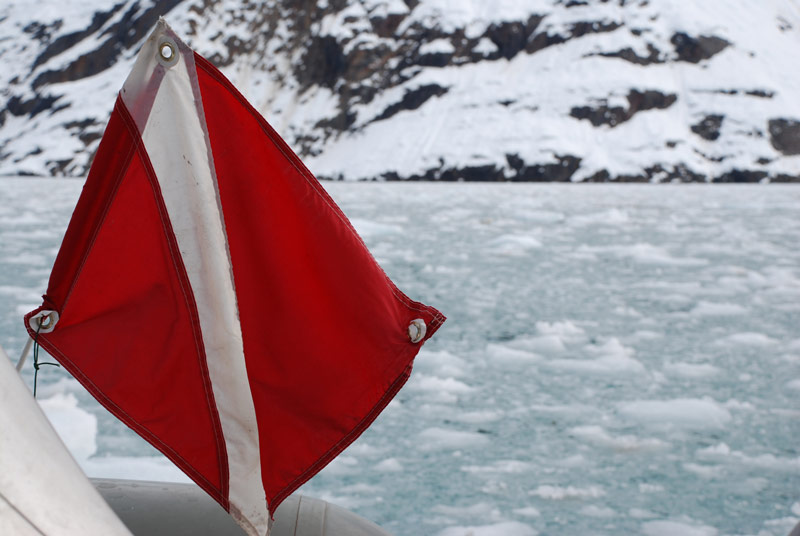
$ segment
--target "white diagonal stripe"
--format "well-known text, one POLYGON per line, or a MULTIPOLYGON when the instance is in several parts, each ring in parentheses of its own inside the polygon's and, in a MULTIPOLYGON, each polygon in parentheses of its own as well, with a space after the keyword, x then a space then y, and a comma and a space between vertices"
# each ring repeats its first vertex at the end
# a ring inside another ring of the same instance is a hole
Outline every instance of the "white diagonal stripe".
POLYGON ((262 482, 257 422, 245 366, 242 336, 232 272, 204 117, 197 83, 193 54, 161 21, 142 49, 133 71, 123 87, 122 97, 137 123, 145 147, 156 174, 196 302, 210 377, 227 449, 229 472, 229 498, 232 515, 252 534, 262 535, 268 532, 269 518, 262 482), (177 63, 166 68, 157 61, 157 54, 163 37, 167 35, 178 44, 180 55, 177 63), (160 83, 150 83, 160 78, 160 83))

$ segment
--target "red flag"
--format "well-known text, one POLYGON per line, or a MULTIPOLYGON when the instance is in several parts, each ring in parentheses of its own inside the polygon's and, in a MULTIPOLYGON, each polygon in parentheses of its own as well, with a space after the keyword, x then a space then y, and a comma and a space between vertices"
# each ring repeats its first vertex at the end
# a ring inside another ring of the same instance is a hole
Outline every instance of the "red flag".
POLYGON ((42 306, 25 316, 28 331, 47 350, 107 408, 162 452, 233 515, 249 534, 265 534, 272 514, 281 501, 320 470, 365 430, 405 382, 420 346, 445 320, 436 309, 408 299, 385 275, 342 212, 290 148, 220 72, 184 44, 161 20, 143 47, 121 91, 56 260, 42 306), (50 324, 39 328, 39 321, 48 314, 50 324))

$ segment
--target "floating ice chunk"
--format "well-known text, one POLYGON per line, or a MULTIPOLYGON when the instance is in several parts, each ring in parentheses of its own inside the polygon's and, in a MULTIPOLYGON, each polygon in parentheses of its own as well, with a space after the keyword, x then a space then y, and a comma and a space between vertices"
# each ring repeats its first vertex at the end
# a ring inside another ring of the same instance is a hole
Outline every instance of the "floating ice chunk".
POLYGON ((785 384, 787 389, 800 391, 800 379, 795 379, 789 381, 785 384))
POLYGON ((600 426, 594 425, 589 425, 572 428, 570 433, 590 443, 619 452, 632 452, 662 449, 668 445, 664 442, 654 438, 640 438, 631 435, 613 436, 600 426))
POLYGON ((632 373, 637 374, 645 372, 644 366, 638 361, 630 357, 617 355, 608 355, 594 359, 558 359, 547 362, 546 366, 556 369, 594 374, 611 374, 632 373))
POLYGON ((483 518, 493 518, 499 520, 500 514, 495 505, 484 502, 481 502, 466 506, 456 506, 441 504, 433 506, 431 510, 436 513, 445 515, 451 517, 472 517, 479 516, 483 518))
POLYGON ((191 483, 191 479, 187 476, 164 456, 100 456, 81 461, 80 465, 87 475, 94 478, 115 478, 120 479, 191 483))
POLYGON ((546 335, 540 336, 523 337, 515 339, 512 343, 514 347, 518 347, 527 350, 544 354, 558 354, 563 353, 567 350, 561 337, 557 335, 546 335))
POLYGON ((640 493, 659 493, 664 491, 664 486, 657 484, 644 483, 640 483, 638 487, 640 493))
POLYGON ((538 239, 530 235, 508 234, 493 239, 489 244, 491 251, 498 254, 510 256, 524 256, 530 250, 540 248, 542 245, 538 239))
POLYGON ((460 431, 436 427, 432 427, 424 430, 418 434, 423 450, 430 450, 457 449, 482 446, 489 443, 488 437, 484 434, 473 432, 460 431))
POLYGON ((585 516, 591 517, 604 518, 612 518, 617 515, 616 511, 608 507, 592 505, 588 505, 581 508, 580 513, 585 516))
POLYGON ((395 225, 382 223, 370 220, 355 218, 351 218, 350 221, 355 228, 359 235, 365 238, 369 237, 402 233, 403 229, 399 226, 395 225))
POLYGON ((751 403, 749 402, 742 402, 734 399, 730 399, 723 404, 727 409, 743 411, 753 411, 757 408, 751 403))
POLYGON ((607 495, 601 486, 578 487, 568 486, 564 487, 551 485, 540 485, 535 490, 529 491, 529 495, 537 496, 544 499, 555 500, 598 498, 607 495))
POLYGON ((589 354, 600 356, 594 359, 558 359, 547 362, 546 366, 562 370, 599 374, 641 373, 645 371, 644 366, 637 360, 632 357, 634 351, 622 345, 617 338, 612 338, 600 345, 589 345, 583 349, 589 354))
POLYGON ((353 474, 358 471, 357 467, 359 462, 356 457, 345 455, 340 455, 333 459, 330 464, 325 467, 322 471, 327 475, 344 476, 353 474))
POLYGON ((517 522, 503 522, 498 524, 479 526, 462 526, 450 527, 438 533, 438 536, 535 536, 539 533, 527 525, 517 522))
POLYGON ((593 406, 581 404, 559 405, 551 405, 535 404, 530 406, 530 410, 534 412, 539 413, 573 417, 585 417, 597 412, 597 408, 593 406))
POLYGON ((731 414, 720 404, 708 397, 700 399, 642 400, 620 403, 618 406, 620 414, 639 421, 647 425, 666 425, 692 429, 722 428, 731 421, 731 414))
POLYGON ((487 353, 490 359, 494 362, 509 364, 531 364, 542 360, 541 356, 528 351, 515 349, 504 345, 490 343, 487 347, 487 353))
POLYGON ((78 407, 77 398, 71 393, 59 393, 45 399, 38 399, 38 403, 70 452, 79 463, 83 463, 96 452, 97 418, 92 414, 78 407))
POLYGON ((503 414, 497 411, 485 410, 480 410, 476 411, 459 412, 451 416, 449 420, 464 423, 475 424, 491 422, 497 421, 503 418, 503 414))
POLYGON ((716 341, 716 345, 724 345, 728 346, 733 345, 756 346, 754 347, 774 345, 778 342, 774 339, 761 333, 747 332, 737 333, 716 341))
POLYGON ((637 508, 631 508, 628 512, 629 516, 636 519, 650 519, 658 516, 651 511, 637 508))
POLYGON ((715 528, 708 526, 675 521, 652 521, 642 524, 642 532, 647 536, 717 536, 718 532, 715 528))
POLYGON ((584 329, 574 324, 574 323, 568 320, 553 323, 541 321, 536 323, 537 332, 542 335, 550 335, 557 336, 566 343, 583 343, 586 339, 586 334, 584 329))
POLYGON ((417 374, 415 380, 409 383, 409 389, 438 393, 465 394, 472 392, 474 388, 460 381, 453 378, 443 378, 421 374, 417 374))
POLYGON ((518 515, 526 517, 540 517, 541 515, 539 510, 532 506, 528 506, 522 508, 514 509, 513 512, 518 515))
POLYGON ((654 264, 680 266, 702 266, 706 265, 710 262, 706 259, 694 258, 685 258, 673 257, 666 249, 646 243, 637 243, 639 244, 614 246, 599 248, 601 251, 606 250, 619 256, 625 258, 630 258, 636 262, 644 264, 654 264))
POLYGON ((746 466, 753 467, 764 470, 773 470, 786 472, 790 471, 794 473, 800 472, 800 457, 791 458, 783 457, 778 457, 770 453, 761 454, 754 456, 748 455, 740 451, 731 450, 727 444, 723 443, 700 449, 696 453, 696 457, 703 460, 722 461, 729 463, 734 463, 740 466, 746 466))
POLYGON ((697 475, 703 478, 709 479, 716 478, 724 474, 724 468, 717 465, 706 465, 687 462, 683 464, 684 469, 697 475))
POLYGON ((517 460, 498 460, 489 465, 480 466, 476 465, 465 466, 461 468, 464 472, 473 473, 492 473, 515 474, 526 472, 531 470, 535 467, 531 463, 517 460))
POLYGON ((383 460, 377 464, 373 467, 376 471, 383 472, 399 472, 403 470, 403 465, 395 458, 388 458, 383 460))
POLYGON ((627 223, 629 220, 629 216, 627 212, 616 208, 613 208, 608 210, 585 215, 580 215, 574 216, 568 221, 572 224, 577 226, 594 225, 619 225, 627 223))
POLYGON ((748 309, 740 305, 732 303, 719 303, 700 301, 691 311, 691 315, 702 316, 729 316, 746 314, 748 309))
POLYGON ((638 330, 630 337, 636 341, 646 341, 659 339, 664 337, 664 334, 662 333, 649 330, 638 330))
POLYGON ((679 362, 677 363, 667 363, 664 367, 665 372, 671 375, 695 379, 712 377, 720 373, 720 369, 710 364, 703 363, 699 364, 691 363, 679 362))
POLYGON ((465 360, 445 350, 439 351, 430 351, 423 349, 415 361, 415 369, 423 371, 427 371, 439 376, 450 377, 461 377, 467 374, 469 370, 469 365, 465 360))

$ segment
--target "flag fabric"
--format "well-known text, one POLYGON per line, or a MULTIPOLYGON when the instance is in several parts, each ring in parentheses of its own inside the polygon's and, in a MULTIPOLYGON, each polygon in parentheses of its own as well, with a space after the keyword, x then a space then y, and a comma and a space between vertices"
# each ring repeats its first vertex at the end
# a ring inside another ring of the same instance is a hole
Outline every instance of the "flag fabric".
POLYGON ((271 516, 281 501, 325 466, 367 428, 406 381, 419 348, 446 320, 438 310, 407 298, 386 276, 340 209, 284 141, 217 69, 183 43, 162 19, 144 45, 120 93, 54 265, 43 304, 24 318, 28 332, 111 412, 167 456, 229 512, 249 534, 267 534, 271 516))

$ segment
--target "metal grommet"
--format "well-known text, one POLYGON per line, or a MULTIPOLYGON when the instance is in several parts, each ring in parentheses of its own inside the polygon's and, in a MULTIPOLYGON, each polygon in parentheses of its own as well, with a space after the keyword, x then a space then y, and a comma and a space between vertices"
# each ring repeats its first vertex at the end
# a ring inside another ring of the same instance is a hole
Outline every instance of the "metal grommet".
POLYGON ((409 324, 408 328, 408 332, 409 338, 412 343, 418 343, 423 340, 426 334, 427 328, 424 319, 415 319, 409 324))
POLYGON ((162 37, 157 47, 157 52, 156 56, 159 62, 166 67, 170 67, 178 62, 179 53, 177 45, 174 40, 167 37, 162 37))
POLYGON ((39 333, 48 333, 53 331, 59 319, 59 315, 58 312, 49 310, 43 310, 30 318, 29 323, 32 330, 39 333))

